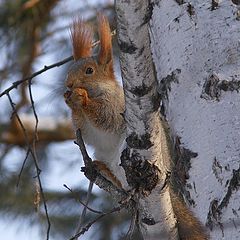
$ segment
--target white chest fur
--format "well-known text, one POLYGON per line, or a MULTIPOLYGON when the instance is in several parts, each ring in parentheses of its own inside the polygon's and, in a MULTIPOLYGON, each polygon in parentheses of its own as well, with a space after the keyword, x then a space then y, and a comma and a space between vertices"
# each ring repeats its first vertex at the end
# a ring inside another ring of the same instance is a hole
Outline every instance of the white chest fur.
POLYGON ((82 130, 83 137, 85 142, 94 148, 94 155, 95 159, 104 162, 117 178, 122 182, 123 186, 127 186, 126 183, 125 175, 122 167, 118 165, 120 164, 120 158, 124 143, 124 134, 108 133, 110 132, 103 131, 97 128, 91 123, 88 121, 86 121, 82 130))
POLYGON ((90 145, 94 148, 94 154, 97 160, 105 162, 108 165, 112 165, 112 161, 118 162, 118 159, 114 159, 119 151, 121 149, 119 149, 122 143, 123 136, 119 135, 121 134, 111 133, 107 132, 95 127, 93 124, 88 121, 86 121, 83 128, 83 137, 86 143, 90 145))

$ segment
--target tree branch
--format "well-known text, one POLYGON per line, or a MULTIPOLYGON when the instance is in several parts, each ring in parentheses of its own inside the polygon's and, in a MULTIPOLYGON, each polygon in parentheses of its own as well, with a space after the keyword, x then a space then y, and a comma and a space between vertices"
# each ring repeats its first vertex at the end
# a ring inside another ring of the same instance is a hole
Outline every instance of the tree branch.
MULTIPOLYGON (((2 92, 0 93, 0 97, 1 97, 8 94, 9 92, 15 88, 16 88, 21 84, 27 81, 31 80, 37 76, 53 68, 61 66, 68 62, 72 61, 73 60, 73 56, 71 56, 64 59, 53 64, 47 66, 47 65, 43 67, 43 68, 38 71, 34 73, 30 76, 14 82, 13 81, 12 86, 9 87, 2 92)), ((94 43, 93 41, 92 47, 94 47, 98 45, 99 43, 99 41, 95 41, 94 43)), ((116 30, 113 30, 111 34, 113 37, 116 33, 116 30)))
POLYGON ((48 66, 45 66, 40 70, 34 73, 30 76, 14 82, 14 83, 11 84, 13 85, 3 91, 4 92, 0 93, 0 97, 7 94, 12 90, 15 88, 16 88, 21 84, 36 77, 37 76, 53 68, 58 67, 68 62, 73 60, 73 58, 74 57, 70 56, 56 63, 52 64, 48 66))
POLYGON ((123 205, 121 206, 115 207, 111 210, 107 212, 102 214, 97 217, 92 221, 90 222, 84 227, 79 232, 69 239, 70 240, 74 240, 78 238, 78 237, 82 235, 90 229, 90 227, 102 218, 113 213, 118 212, 123 209, 124 206, 123 205))
POLYGON ((86 150, 86 148, 84 142, 82 138, 81 131, 79 128, 76 132, 77 139, 75 143, 78 145, 83 157, 83 162, 84 160, 85 167, 81 168, 87 178, 94 183, 104 190, 110 193, 115 199, 119 201, 123 201, 124 199, 128 199, 128 193, 123 189, 118 188, 104 177, 101 174, 98 170, 94 168, 94 165, 86 150))
MULTIPOLYGON (((50 231, 51 223, 49 218, 48 209, 47 207, 45 195, 43 189, 40 175, 41 171, 41 170, 39 167, 37 157, 35 150, 35 144, 31 145, 26 129, 23 124, 18 114, 12 99, 9 93, 7 93, 8 98, 13 111, 13 113, 16 117, 19 123, 24 134, 25 140, 27 144, 28 148, 27 154, 28 156, 28 151, 30 152, 33 159, 36 170, 36 176, 38 183, 40 192, 43 202, 45 212, 47 221, 47 235, 46 239, 48 240, 50 235, 50 231)), ((25 159, 23 164, 25 164, 26 160, 25 159)), ((21 172, 23 168, 24 167, 22 167, 21 172)))
POLYGON ((90 211, 96 214, 103 214, 103 212, 101 211, 96 210, 92 208, 91 208, 81 200, 79 198, 75 192, 65 184, 63 186, 71 192, 76 200, 82 205, 88 209, 90 211))

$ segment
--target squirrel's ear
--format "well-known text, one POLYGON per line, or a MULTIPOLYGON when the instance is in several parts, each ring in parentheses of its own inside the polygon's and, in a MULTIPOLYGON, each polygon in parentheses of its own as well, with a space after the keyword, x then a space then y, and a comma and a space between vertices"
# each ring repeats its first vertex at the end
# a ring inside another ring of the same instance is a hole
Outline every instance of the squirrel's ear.
POLYGON ((97 19, 98 17, 98 30, 100 41, 100 49, 98 57, 98 60, 100 64, 104 64, 111 63, 112 61, 112 44, 111 40, 112 40, 110 27, 109 24, 108 19, 103 15, 99 13, 97 19))
POLYGON ((85 23, 83 21, 81 18, 78 18, 74 20, 70 30, 72 43, 73 49, 73 56, 75 61, 76 61, 81 58, 83 58, 90 57, 92 53, 92 47, 93 33, 92 28, 85 23))

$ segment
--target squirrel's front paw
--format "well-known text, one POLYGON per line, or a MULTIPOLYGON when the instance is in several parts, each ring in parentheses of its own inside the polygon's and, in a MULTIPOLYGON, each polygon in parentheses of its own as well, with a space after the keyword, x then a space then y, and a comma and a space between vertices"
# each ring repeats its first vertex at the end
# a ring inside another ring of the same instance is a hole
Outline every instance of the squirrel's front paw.
POLYGON ((72 91, 67 90, 64 94, 65 101, 70 108, 75 109, 79 108, 86 107, 89 100, 87 91, 85 89, 81 88, 77 88, 72 91))

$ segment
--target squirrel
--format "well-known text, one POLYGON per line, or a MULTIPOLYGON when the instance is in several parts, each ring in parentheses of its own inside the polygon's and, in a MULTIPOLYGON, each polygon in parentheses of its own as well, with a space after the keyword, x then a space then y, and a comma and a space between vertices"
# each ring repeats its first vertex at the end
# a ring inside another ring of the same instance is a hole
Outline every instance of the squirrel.
POLYGON ((93 32, 91 28, 79 19, 74 20, 71 30, 71 37, 73 48, 73 55, 75 62, 69 69, 65 85, 68 89, 64 94, 65 101, 72 111, 72 117, 73 123, 76 129, 81 129, 83 139, 88 144, 94 147, 94 154, 97 160, 94 161, 95 166, 99 169, 106 178, 111 180, 117 187, 122 187, 122 183, 127 184, 124 177, 123 168, 119 170, 118 161, 115 160, 120 158, 120 147, 123 143, 124 138, 125 126, 123 115, 124 111, 124 97, 123 90, 118 83, 115 77, 113 67, 113 57, 112 53, 111 32, 107 18, 102 15, 98 15, 98 28, 100 39, 100 50, 98 56, 92 56, 92 48, 93 32))
MULTIPOLYGON (((73 48, 73 57, 75 61, 68 72, 65 84, 68 90, 64 94, 65 101, 71 110, 73 123, 76 129, 80 129, 85 142, 93 147, 95 151, 94 154, 97 160, 93 161, 95 165, 107 179, 120 188, 127 185, 125 175, 119 164, 121 153, 121 148, 124 143, 126 129, 123 114, 125 109, 125 105, 123 89, 118 83, 115 77, 113 67, 113 60, 111 36, 111 32, 108 20, 105 16, 98 14, 98 31, 100 39, 100 49, 97 56, 92 56, 92 50, 93 30, 85 23, 79 19, 74 20, 71 29, 71 37, 73 48)), ((175 214, 177 218, 179 237, 182 240, 206 240, 208 237, 202 225, 177 195, 171 191, 172 203, 175 214)))

